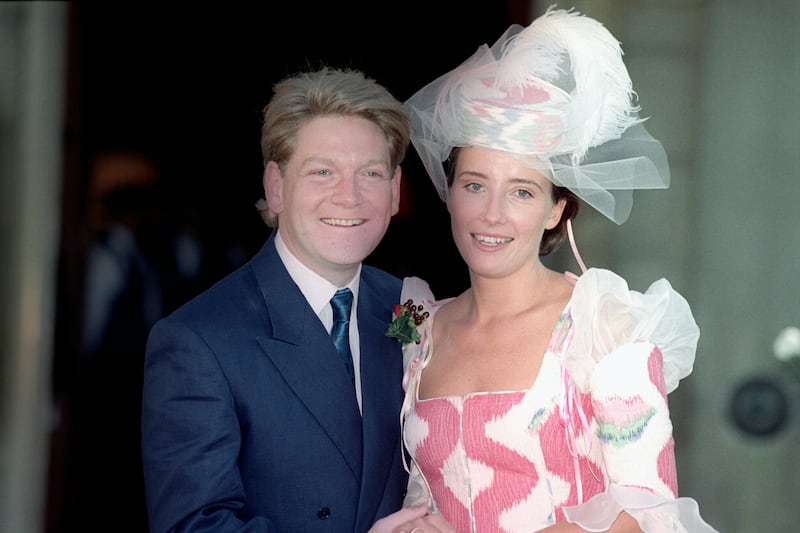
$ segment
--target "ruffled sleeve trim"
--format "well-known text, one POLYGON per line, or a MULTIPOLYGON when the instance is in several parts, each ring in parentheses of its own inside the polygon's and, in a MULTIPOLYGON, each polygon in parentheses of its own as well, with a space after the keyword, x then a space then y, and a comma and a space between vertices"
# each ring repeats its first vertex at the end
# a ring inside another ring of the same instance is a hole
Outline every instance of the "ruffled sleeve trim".
POLYGON ((662 533, 678 531, 688 533, 719 533, 700 517, 698 502, 691 498, 683 497, 675 499, 666 498, 640 488, 612 484, 607 491, 596 495, 584 503, 573 506, 564 507, 563 511, 568 522, 576 524, 590 532, 603 532, 608 530, 621 512, 625 511, 635 519, 644 533, 662 533))
POLYGON ((567 310, 570 314, 573 322, 574 332, 572 340, 564 352, 563 361, 572 379, 580 391, 588 391, 590 377, 596 364, 606 356, 625 344, 642 341, 651 342, 661 350, 663 358, 666 393, 673 392, 681 380, 692 372, 699 331, 687 301, 663 278, 653 283, 644 294, 630 289, 624 279, 609 270, 590 268, 577 279, 567 310))

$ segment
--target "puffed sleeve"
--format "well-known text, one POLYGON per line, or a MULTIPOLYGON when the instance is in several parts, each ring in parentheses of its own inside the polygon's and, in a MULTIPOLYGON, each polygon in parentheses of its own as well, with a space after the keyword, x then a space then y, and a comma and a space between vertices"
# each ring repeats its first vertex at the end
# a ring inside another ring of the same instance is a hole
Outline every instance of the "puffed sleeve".
POLYGON ((574 324, 574 336, 564 356, 564 362, 579 390, 586 391, 595 365, 605 357, 626 344, 639 341, 647 341, 658 347, 662 354, 665 389, 668 394, 677 388, 679 381, 691 373, 700 332, 687 301, 664 279, 657 280, 643 293, 631 290, 623 278, 608 270, 590 268, 576 282, 569 308, 574 324))
POLYGON ((677 387, 679 380, 691 372, 699 331, 686 301, 664 280, 657 281, 643 294, 629 290, 624 280, 607 271, 592 269, 576 285, 571 308, 575 327, 573 342, 565 359, 568 370, 578 390, 590 396, 592 408, 592 454, 605 471, 609 486, 607 490, 583 503, 563 509, 567 519, 589 531, 606 531, 623 509, 634 518, 645 533, 676 532, 707 533, 716 531, 700 518, 697 502, 690 498, 678 498, 674 446, 667 394, 677 387))

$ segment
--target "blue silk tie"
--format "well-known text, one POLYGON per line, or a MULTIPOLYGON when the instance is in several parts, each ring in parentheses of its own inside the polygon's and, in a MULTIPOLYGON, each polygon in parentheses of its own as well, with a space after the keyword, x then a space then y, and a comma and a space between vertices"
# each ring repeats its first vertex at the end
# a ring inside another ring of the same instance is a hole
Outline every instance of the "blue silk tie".
POLYGON ((331 336, 335 346, 341 357, 351 381, 354 383, 354 371, 353 360, 350 349, 349 340, 349 321, 353 297, 352 292, 347 288, 337 290, 331 301, 333 313, 333 324, 331 332, 331 336))

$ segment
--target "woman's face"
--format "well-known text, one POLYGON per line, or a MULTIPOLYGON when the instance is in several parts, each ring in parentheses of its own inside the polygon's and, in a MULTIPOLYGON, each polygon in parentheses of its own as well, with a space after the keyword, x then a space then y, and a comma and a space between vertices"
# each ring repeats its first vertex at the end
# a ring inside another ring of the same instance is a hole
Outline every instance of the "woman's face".
POLYGON ((539 247, 544 231, 557 225, 564 207, 564 199, 555 204, 552 200, 552 184, 543 174, 531 168, 520 160, 504 152, 478 147, 468 147, 460 149, 447 202, 454 241, 471 272, 484 276, 497 278, 506 276, 539 261, 539 247))

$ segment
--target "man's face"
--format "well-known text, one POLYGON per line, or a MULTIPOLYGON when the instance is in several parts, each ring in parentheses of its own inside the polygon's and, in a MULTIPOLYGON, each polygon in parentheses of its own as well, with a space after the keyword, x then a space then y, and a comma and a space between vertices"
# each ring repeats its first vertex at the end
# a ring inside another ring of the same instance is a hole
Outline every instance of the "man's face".
POLYGON ((313 119, 300 128, 296 150, 282 172, 276 162, 269 162, 264 174, 265 193, 271 210, 279 215, 280 233, 292 253, 309 268, 337 285, 343 285, 354 276, 359 264, 375 249, 386 232, 392 216, 399 211, 401 167, 392 168, 386 138, 378 126, 362 117, 327 116, 313 119))

